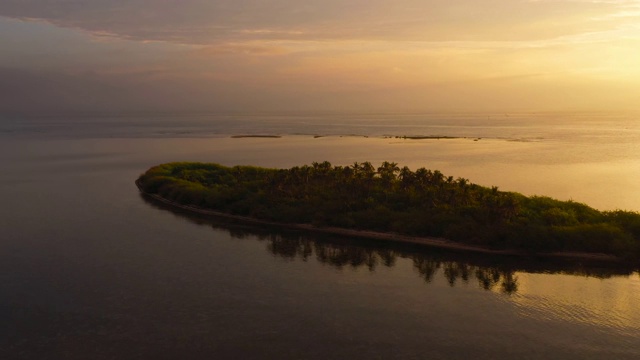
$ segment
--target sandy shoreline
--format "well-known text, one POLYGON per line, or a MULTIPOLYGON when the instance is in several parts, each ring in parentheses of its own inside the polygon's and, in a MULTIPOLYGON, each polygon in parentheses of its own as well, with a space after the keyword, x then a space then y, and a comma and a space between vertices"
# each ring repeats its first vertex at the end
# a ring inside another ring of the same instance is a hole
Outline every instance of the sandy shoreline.
POLYGON ((390 233, 332 227, 320 227, 309 224, 283 223, 267 221, 255 218, 237 215, 180 204, 164 198, 158 195, 144 192, 136 179, 136 185, 141 193, 157 201, 176 208, 201 215, 232 219, 255 224, 260 224, 300 230, 344 236, 362 238, 416 245, 458 251, 479 253, 493 255, 528 256, 532 255, 546 257, 582 259, 593 261, 618 262, 622 260, 616 256, 596 253, 566 252, 540 253, 532 254, 514 250, 496 250, 483 247, 464 244, 442 238, 430 237, 419 237, 390 233))

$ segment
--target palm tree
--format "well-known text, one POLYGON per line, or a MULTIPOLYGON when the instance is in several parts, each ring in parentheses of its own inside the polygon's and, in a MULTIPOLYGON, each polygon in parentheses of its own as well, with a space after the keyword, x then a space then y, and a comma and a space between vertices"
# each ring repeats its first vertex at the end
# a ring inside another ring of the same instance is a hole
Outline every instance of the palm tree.
POLYGON ((444 179, 444 175, 438 170, 434 170, 431 174, 430 180, 432 185, 440 185, 443 183, 444 179))
POLYGON ((375 175, 375 169, 371 163, 367 161, 362 163, 360 168, 364 178, 372 179, 375 175))
POLYGON ((351 164, 351 169, 352 167, 354 175, 357 179, 361 173, 361 164, 357 162, 354 162, 352 166, 351 164))
POLYGON ((384 161, 381 166, 377 168, 378 173, 383 180, 386 184, 390 184, 394 180, 396 179, 396 173, 400 171, 397 163, 393 162, 384 161))
POLYGON ((413 172, 406 166, 405 166, 400 170, 399 175, 399 179, 401 180, 402 186, 405 190, 414 184, 415 180, 415 176, 413 172))
POLYGON ((420 168, 415 172, 415 176, 418 183, 422 186, 424 186, 428 184, 430 180, 431 175, 431 171, 426 169, 424 167, 420 168))

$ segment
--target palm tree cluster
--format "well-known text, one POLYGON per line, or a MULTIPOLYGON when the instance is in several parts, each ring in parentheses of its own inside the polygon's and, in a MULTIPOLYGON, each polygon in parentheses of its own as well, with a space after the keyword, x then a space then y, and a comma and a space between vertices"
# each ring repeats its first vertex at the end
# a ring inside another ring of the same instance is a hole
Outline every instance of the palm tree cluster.
POLYGON ((349 166, 335 166, 326 161, 284 169, 271 169, 249 166, 228 167, 217 164, 193 163, 168 163, 151 168, 137 180, 143 191, 183 204, 282 223, 298 223, 397 233, 418 236, 437 236, 460 242, 500 249, 517 249, 531 251, 578 251, 597 252, 634 257, 640 256, 640 214, 626 211, 602 212, 576 202, 555 200, 547 197, 527 197, 517 193, 500 191, 497 187, 486 187, 471 183, 468 179, 446 176, 437 170, 400 168, 397 163, 384 161, 377 169, 369 162, 355 163, 349 166))

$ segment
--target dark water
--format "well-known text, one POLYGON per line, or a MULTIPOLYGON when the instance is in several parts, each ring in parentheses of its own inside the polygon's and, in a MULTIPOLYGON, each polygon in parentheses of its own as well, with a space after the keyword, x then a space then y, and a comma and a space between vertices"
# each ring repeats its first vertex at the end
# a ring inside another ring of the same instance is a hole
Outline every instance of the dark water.
POLYGON ((196 219, 164 209, 140 197, 132 181, 144 170, 158 163, 176 160, 216 161, 225 163, 294 164, 314 153, 336 158, 351 156, 349 143, 339 148, 309 147, 287 140, 243 139, 236 143, 223 139, 121 137, 116 134, 47 136, 21 133, 5 134, 0 137, 0 230, 0 359, 367 359, 410 358, 457 359, 640 359, 640 278, 636 270, 575 263, 563 264, 520 259, 475 257, 407 247, 397 247, 333 237, 326 237, 196 219))

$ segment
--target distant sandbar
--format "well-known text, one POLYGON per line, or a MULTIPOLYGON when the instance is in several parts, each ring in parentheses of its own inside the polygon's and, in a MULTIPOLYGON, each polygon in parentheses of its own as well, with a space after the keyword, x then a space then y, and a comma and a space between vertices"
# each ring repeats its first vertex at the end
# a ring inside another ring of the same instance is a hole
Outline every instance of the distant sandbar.
POLYGON ((230 137, 233 138, 282 138, 282 136, 278 135, 234 135, 230 137))

